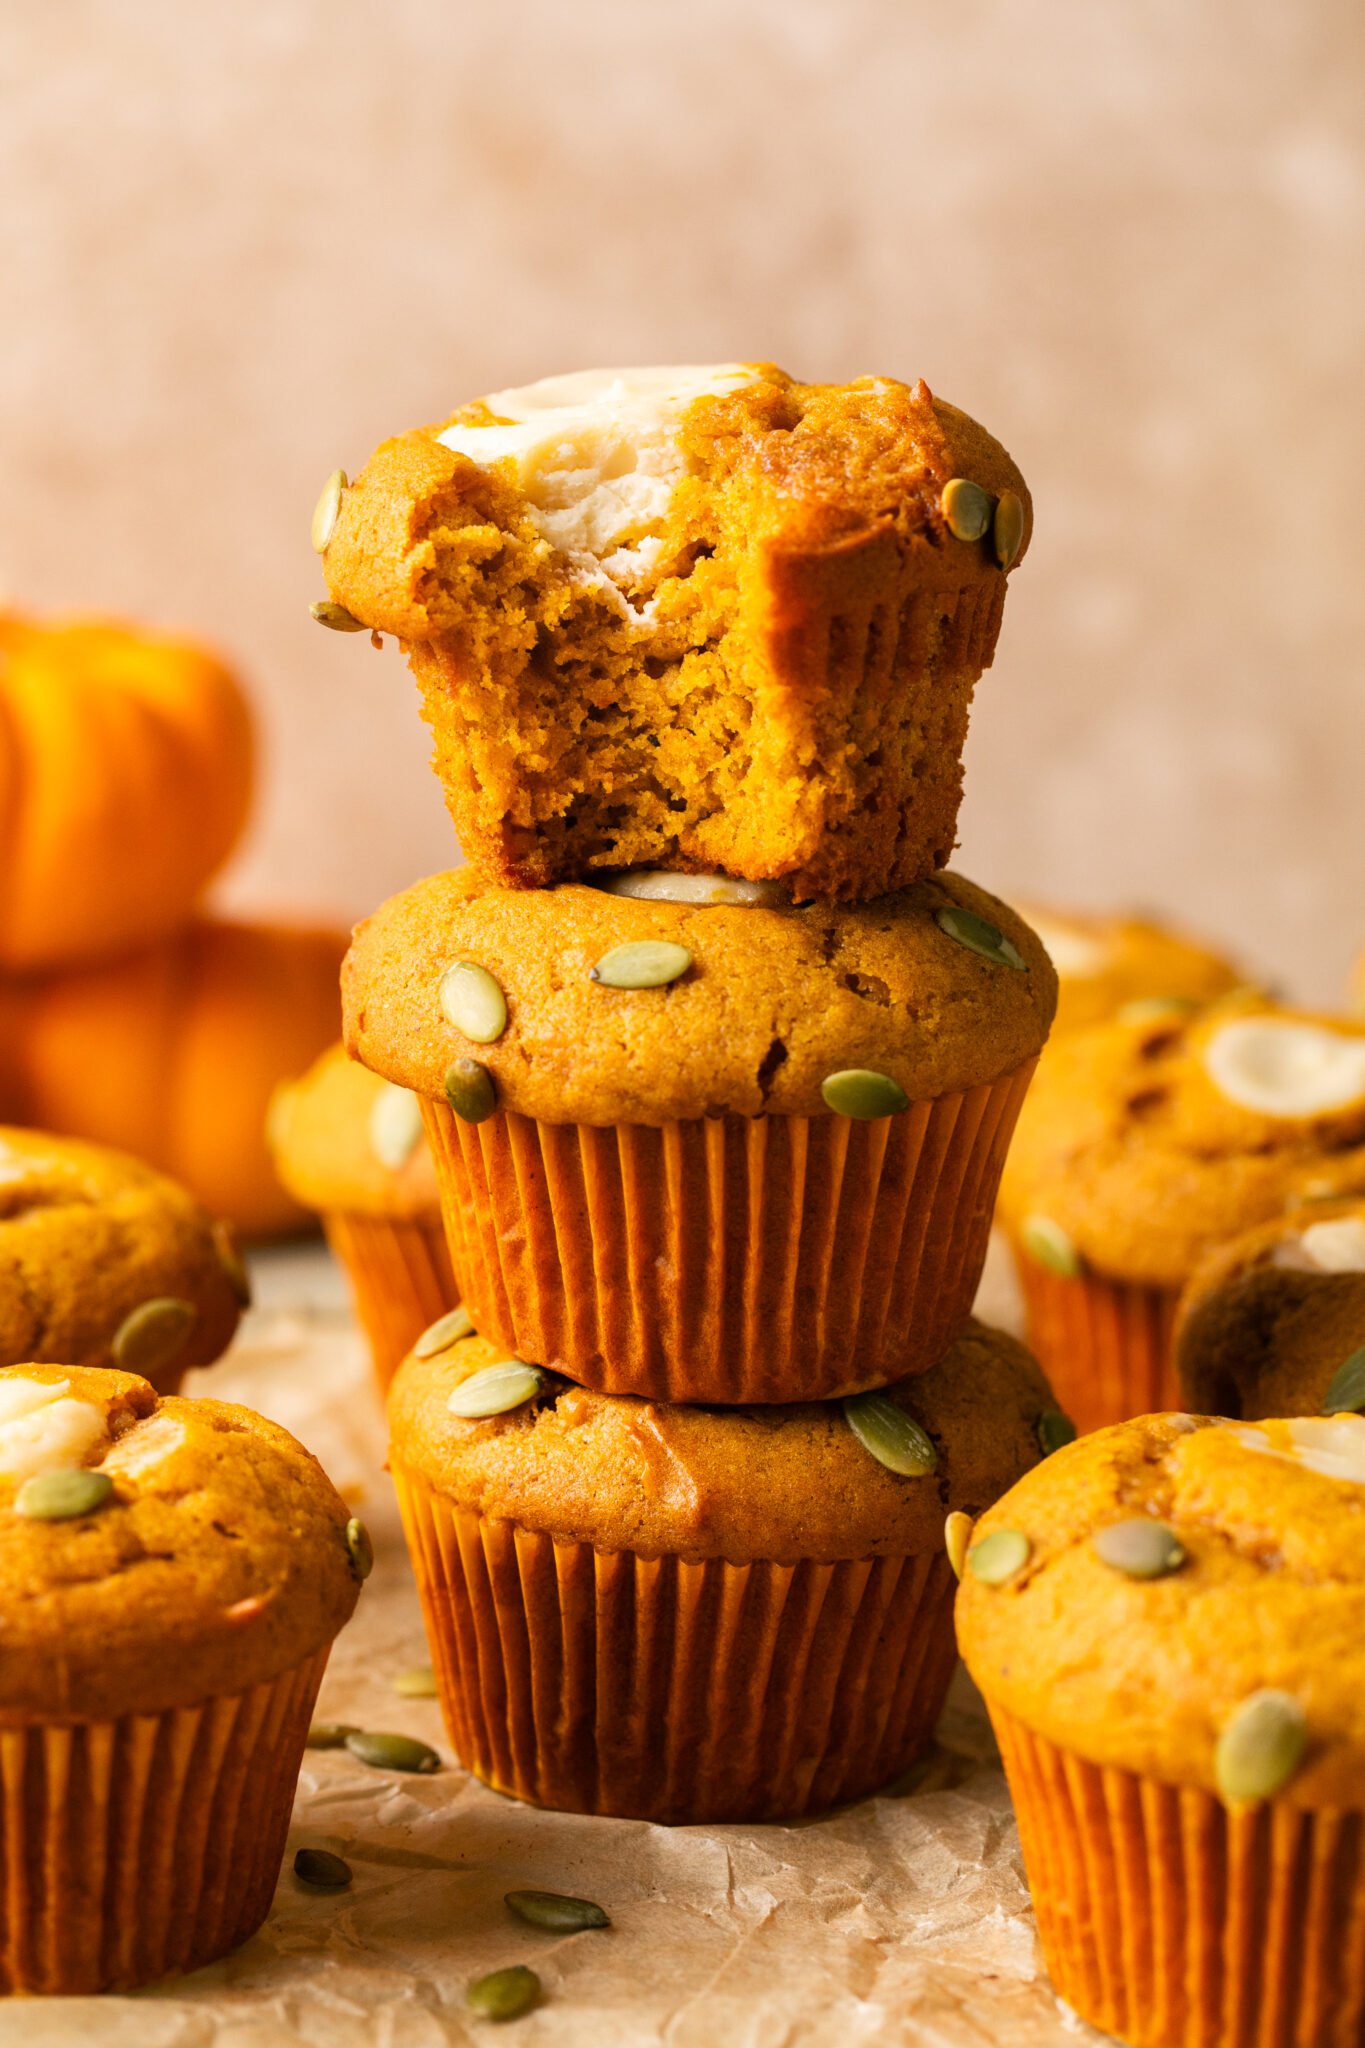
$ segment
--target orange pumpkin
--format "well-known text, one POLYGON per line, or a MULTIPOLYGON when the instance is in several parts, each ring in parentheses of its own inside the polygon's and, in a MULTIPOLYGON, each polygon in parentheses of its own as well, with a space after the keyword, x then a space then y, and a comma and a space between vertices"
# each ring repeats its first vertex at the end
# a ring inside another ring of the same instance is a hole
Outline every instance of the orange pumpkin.
POLYGON ((111 623, 38 621, 0 614, 0 969, 26 971, 108 957, 165 936, 184 924, 204 886, 232 850, 246 819, 252 787, 252 735, 246 704, 232 675, 202 647, 111 623))
POLYGON ((267 1152, 263 1126, 272 1090, 310 1064, 339 1033, 339 969, 348 940, 339 932, 200 920, 172 939, 114 963, 0 983, 0 1103, 12 1120, 128 1150, 178 1179, 208 1208, 250 1236, 273 1235, 303 1223, 305 1214, 283 1191, 267 1152))

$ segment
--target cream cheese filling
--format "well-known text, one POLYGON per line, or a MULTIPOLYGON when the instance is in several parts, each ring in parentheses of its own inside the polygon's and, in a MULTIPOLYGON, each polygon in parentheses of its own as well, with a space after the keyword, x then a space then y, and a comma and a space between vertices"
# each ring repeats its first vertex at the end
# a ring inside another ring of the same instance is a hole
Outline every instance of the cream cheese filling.
POLYGON ((1343 1108, 1365 1097, 1365 1036, 1354 1036, 1312 1023, 1255 1016, 1227 1022, 1211 1036, 1203 1052, 1204 1067, 1215 1087, 1229 1100, 1252 1111, 1272 1117, 1307 1118, 1343 1108))
POLYGON ((1302 1465, 1325 1476, 1365 1486, 1365 1416, 1343 1414, 1330 1417, 1304 1417, 1262 1425, 1231 1426, 1237 1441, 1250 1450, 1302 1465))
POLYGON ((15 1377, 0 1380, 0 1474, 20 1482, 40 1473, 84 1466, 92 1450, 107 1436, 106 1415, 101 1407, 69 1397, 69 1380, 45 1382, 15 1377))

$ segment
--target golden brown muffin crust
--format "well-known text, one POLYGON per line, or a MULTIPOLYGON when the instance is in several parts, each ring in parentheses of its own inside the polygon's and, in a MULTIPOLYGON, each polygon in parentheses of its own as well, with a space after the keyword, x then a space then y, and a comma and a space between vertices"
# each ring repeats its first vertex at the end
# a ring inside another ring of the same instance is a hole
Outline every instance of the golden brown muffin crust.
POLYGON ((299 1080, 281 1087, 272 1101, 267 1133, 276 1168, 287 1191, 306 1206, 323 1213, 339 1212, 404 1219, 435 1217, 439 1209, 434 1165, 419 1122, 411 1125, 411 1142, 399 1165, 393 1164, 407 1144, 405 1098, 411 1102, 413 1119, 420 1115, 407 1093, 366 1070, 339 1045, 326 1051, 299 1080))
POLYGON ((1041 939, 1058 974, 1059 994, 1053 1037, 1108 1019, 1129 1003, 1169 999, 1176 1005, 1202 1006, 1246 985, 1246 977, 1225 957, 1166 924, 1136 915, 1097 915, 1022 903, 1016 906, 1041 939))

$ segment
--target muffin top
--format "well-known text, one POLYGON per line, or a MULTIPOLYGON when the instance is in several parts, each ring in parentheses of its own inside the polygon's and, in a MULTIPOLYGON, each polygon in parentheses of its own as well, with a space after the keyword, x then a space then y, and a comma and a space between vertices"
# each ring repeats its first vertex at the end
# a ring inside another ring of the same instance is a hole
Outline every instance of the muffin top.
POLYGON ((1365 1410, 1365 1200, 1307 1205, 1217 1246, 1197 1265, 1182 1295, 1176 1333, 1176 1357, 1186 1398, 1201 1411, 1255 1419, 1365 1410))
POLYGON ((214 1361, 229 1345, 249 1294, 245 1272, 227 1227, 212 1220, 182 1187, 135 1159, 104 1148, 21 1128, 0 1127, 0 1366, 39 1360, 97 1366, 124 1364, 157 1379, 214 1361))
MULTIPOLYGON (((818 1114, 826 1110, 821 1084, 833 1073, 867 1068, 890 1077, 914 1101, 987 1083, 1034 1057, 1045 1039, 1055 1000, 1055 979, 1039 941, 1009 908, 952 873, 859 906, 773 906, 650 900, 581 884, 527 892, 483 884, 463 870, 432 877, 393 899, 359 927, 343 975, 344 1034, 352 1054, 388 1080, 438 1098, 453 1062, 473 1059, 492 1075, 501 1107, 549 1122, 658 1124, 712 1114, 818 1114), (507 1023, 492 1043, 471 1037, 450 1020, 449 1009, 469 1020, 446 978, 462 962, 492 977, 506 1002, 507 1023), (662 942, 679 978, 659 987, 610 987, 607 955, 642 942, 662 942), (993 942, 993 957, 950 934, 944 923, 993 942)), ((664 884, 703 887, 707 878, 672 876, 664 884)))
POLYGON ((400 1369, 388 1396, 393 1458, 460 1506, 602 1550, 737 1561, 865 1558, 931 1553, 941 1546, 946 1511, 979 1512, 1039 1458, 1038 1420, 1056 1409, 1045 1379, 1024 1347, 1003 1334, 972 1323, 938 1367, 885 1389, 885 1400, 918 1422, 936 1450, 936 1468, 916 1477, 893 1472, 862 1446, 840 1402, 722 1408, 675 1405, 594 1393, 549 1373, 519 1408, 479 1420, 461 1419, 448 1405, 459 1389, 507 1356, 489 1341, 472 1334, 427 1359, 412 1354, 400 1369))
POLYGON ((1025 1102, 1001 1183, 1000 1210, 1015 1235, 1070 1247, 1077 1261, 1108 1277, 1166 1287, 1179 1286, 1210 1244, 1282 1212, 1294 1201, 1365 1190, 1365 1022, 1290 1010, 1253 995, 1237 995, 1192 1016, 1178 1012, 1115 1019, 1065 1036, 1053 1045, 1025 1102))
POLYGON ((974 1529, 957 1606, 958 1641, 969 1670, 988 1698, 1035 1732, 1092 1762, 1242 1799, 1252 1797, 1247 1763, 1261 1765, 1260 1789, 1306 1807, 1359 1806, 1365 1745, 1365 1419, 1354 1415, 1248 1424, 1166 1415, 1125 1422, 1065 1446, 992 1508, 974 1529), (1292 1766, 1295 1743, 1276 1749, 1296 1726, 1306 1738, 1297 1767, 1276 1787, 1275 1757, 1292 1766), (1264 1691, 1284 1697, 1247 1712, 1247 1703, 1264 1691))
POLYGON ((278 1176, 293 1198, 313 1209, 406 1219, 431 1216, 439 1211, 435 1175, 415 1095, 367 1071, 339 1045, 326 1051, 298 1081, 280 1086, 272 1100, 266 1128, 278 1176))
POLYGON ((0 1370, 0 1718, 83 1719, 159 1712, 268 1681, 328 1644, 354 1609, 362 1570, 348 1541, 349 1511, 314 1458, 282 1428, 247 1409, 213 1400, 160 1397, 147 1381, 129 1373, 26 1364, 0 1370))
POLYGON ((1023 904, 1019 908, 1047 949, 1058 976, 1058 1007, 1053 1036, 1106 1020, 1130 1003, 1166 1000, 1174 1007, 1200 1007, 1245 984, 1245 979, 1230 961, 1169 926, 1139 916, 1087 914, 1023 904))

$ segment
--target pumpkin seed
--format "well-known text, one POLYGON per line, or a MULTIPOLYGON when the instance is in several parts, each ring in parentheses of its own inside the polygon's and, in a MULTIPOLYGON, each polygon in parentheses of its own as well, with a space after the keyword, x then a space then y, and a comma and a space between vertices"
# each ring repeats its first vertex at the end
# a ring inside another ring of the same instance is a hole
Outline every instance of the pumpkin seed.
POLYGON ((537 1368, 516 1359, 509 1359, 481 1369, 460 1384, 449 1396, 447 1405, 450 1412, 463 1419, 482 1419, 511 1411, 524 1405, 540 1394, 545 1384, 545 1375, 537 1368))
POLYGON ((607 893, 638 900, 665 901, 700 906, 789 907, 790 894, 782 883, 770 880, 752 881, 721 874, 685 874, 664 870, 630 869, 596 879, 595 886, 607 893))
POLYGON ((330 1750, 344 1747, 350 1736, 362 1732, 352 1725, 321 1722, 315 1722, 310 1726, 306 1740, 306 1748, 316 1750, 330 1750))
POLYGON ((466 2003, 469 2009, 480 2017, 499 2022, 509 2021, 525 2014, 537 2003, 541 1993, 541 1982, 536 1973, 526 1966, 511 1966, 490 1973, 472 1982, 467 1988, 466 2003))
POLYGON ((1016 947, 994 924, 955 904, 940 906, 934 916, 940 928, 958 943, 998 965, 1005 965, 1017 970, 1027 971, 1026 963, 1016 947))
POLYGON ((342 1857, 325 1850, 304 1848, 296 1852, 293 1865, 295 1875, 304 1883, 317 1889, 336 1890, 347 1888, 352 1883, 352 1870, 342 1857))
POLYGON ((1096 1554, 1106 1565, 1128 1577, 1144 1580, 1160 1578, 1173 1573, 1185 1562, 1187 1553, 1173 1530, 1163 1523, 1140 1515, 1097 1530, 1092 1537, 1092 1546, 1096 1554))
POLYGON ((1074 1244, 1065 1231, 1051 1219, 1039 1213, 1025 1218, 1020 1231, 1021 1243, 1035 1261, 1057 1277, 1072 1279, 1078 1277, 1081 1271, 1081 1260, 1074 1244))
POLYGON ((439 1754, 427 1744, 402 1734, 356 1730, 345 1735, 345 1746, 351 1754, 372 1767, 421 1774, 435 1773, 442 1766, 439 1754))
POLYGON ((412 1346, 412 1355, 421 1360, 435 1356, 459 1342, 476 1334, 472 1319, 467 1309, 461 1305, 448 1312, 427 1328, 412 1346))
POLYGON ((1272 1797, 1288 1783, 1300 1766, 1307 1746, 1307 1722, 1304 1710, 1293 1696, 1275 1689, 1262 1689, 1240 1702, 1220 1731, 1215 1753, 1215 1780, 1222 1798, 1231 1805, 1254 1803, 1272 1797))
POLYGON ((373 1099, 368 1121, 368 1133, 371 1152, 388 1171, 399 1172, 407 1163, 422 1137, 422 1113, 414 1092, 387 1081, 373 1099))
POLYGON ((993 544, 997 562, 1007 572, 1017 557, 1024 538, 1025 518, 1022 500, 1012 490, 1004 490, 996 503, 992 533, 993 544))
POLYGON ((1035 1435, 1043 1456, 1047 1457, 1077 1439, 1076 1426, 1063 1411, 1052 1409, 1043 1412, 1038 1418, 1035 1428, 1035 1435))
POLYGON ((873 1120, 904 1111, 909 1105, 909 1097, 894 1079, 876 1070, 854 1068, 838 1071, 827 1076, 821 1084, 822 1097, 828 1108, 836 1113, 858 1120, 873 1120))
POLYGON ((968 1550, 966 1562, 974 1577, 988 1585, 1000 1585, 1016 1575, 1027 1563, 1031 1554, 1031 1545, 1028 1537, 1019 1531, 1007 1528, 993 1531, 968 1550))
POLYGON ((610 1917, 600 1905, 582 1898, 537 1890, 515 1890, 504 1893, 504 1902, 515 1915, 530 1924, 557 1932, 570 1932, 611 1926, 610 1917))
POLYGON ((402 1697, 415 1698, 433 1698, 439 1694, 434 1672, 430 1666, 418 1666, 399 1672, 393 1680, 393 1690, 402 1697))
POLYGON ((333 536, 340 513, 343 497, 348 485, 347 473, 339 467, 329 475, 318 498, 312 515, 310 537, 314 551, 320 555, 324 554, 333 536))
POLYGON ((991 526, 993 506, 990 496, 982 487, 964 478, 952 478, 944 487, 941 500, 942 512, 949 529, 959 541, 972 542, 980 540, 991 526))
POLYGON ((481 1123, 494 1113, 497 1105, 496 1092, 492 1076, 486 1068, 473 1059, 463 1058, 453 1063, 446 1072, 444 1086, 447 1100, 454 1113, 464 1121, 473 1124, 481 1123))
POLYGON ((159 1297, 145 1301, 127 1315, 114 1335, 111 1348, 114 1363, 122 1370, 145 1375, 169 1365, 181 1352, 197 1320, 197 1310, 193 1304, 180 1298, 159 1297))
POLYGON ((212 1240, 218 1261, 231 1286, 239 1305, 244 1308, 251 1306, 252 1297, 250 1280, 246 1265, 229 1226, 219 1220, 212 1225, 212 1240))
POLYGON ((1365 1413, 1365 1346, 1351 1354, 1333 1376, 1324 1399, 1322 1413, 1328 1415, 1339 1413, 1365 1413))
POLYGON ((113 1481, 108 1474, 94 1470, 77 1469, 51 1472, 29 1477, 17 1491, 13 1511, 26 1518, 47 1521, 61 1521, 81 1518, 95 1513, 109 1503, 114 1493, 113 1481))
POLYGON ((348 633, 368 631, 364 624, 339 603, 329 600, 318 600, 310 606, 310 615, 314 621, 332 630, 348 633))
POLYGON ((945 1547, 950 1564, 956 1578, 961 1581, 974 1525, 974 1518, 962 1511, 953 1511, 947 1516, 944 1527, 945 1547))
POLYGON ((494 977, 475 962, 461 961, 445 971, 439 985, 439 1000, 444 1015, 462 1034, 478 1043, 489 1044, 500 1038, 507 1028, 508 1012, 504 992, 494 977))
POLYGON ((602 986, 622 990, 638 990, 666 986, 676 981, 692 967, 693 956, 686 947, 667 940, 639 940, 618 945, 601 958, 590 971, 591 978, 602 986))
POLYGON ((373 1544, 365 1525, 360 1519, 353 1517, 348 1522, 345 1533, 347 1547, 356 1575, 362 1582, 367 1579, 373 1570, 374 1560, 373 1544))
POLYGON ((937 1452, 932 1440, 919 1423, 882 1392, 872 1391, 846 1399, 842 1403, 844 1417, 859 1442, 884 1468, 903 1476, 926 1476, 937 1469, 937 1452))

